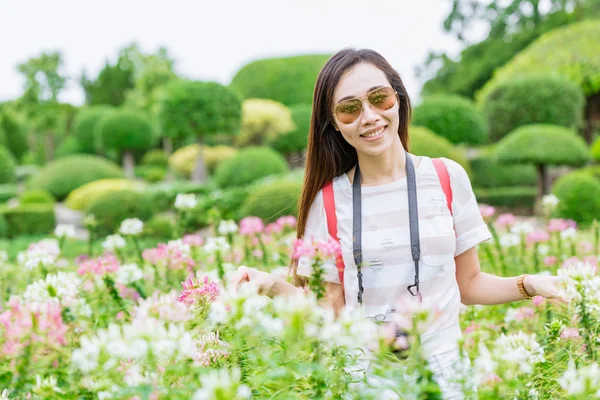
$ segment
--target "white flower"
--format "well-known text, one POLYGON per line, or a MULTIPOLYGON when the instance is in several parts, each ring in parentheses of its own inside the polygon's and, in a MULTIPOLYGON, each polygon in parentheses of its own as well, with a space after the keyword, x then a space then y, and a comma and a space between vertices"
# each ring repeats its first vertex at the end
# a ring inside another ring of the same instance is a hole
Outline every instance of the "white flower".
POLYGON ((222 220, 219 225, 218 228, 218 233, 223 236, 236 233, 238 231, 238 227, 235 222, 236 221, 230 220, 222 220))
POLYGON ((98 399, 101 400, 109 399, 113 397, 113 396, 110 392, 106 391, 101 391, 99 392, 98 393, 98 399))
POLYGON ((8 260, 9 259, 7 251, 3 250, 0 250, 0 266, 6 264, 8 260))
POLYGON ((544 209, 548 212, 554 210, 559 203, 560 201, 555 195, 551 194, 543 196, 542 201, 542 205, 544 209))
POLYGON ((226 369, 216 370, 203 374, 200 378, 202 388, 195 393, 193 400, 211 400, 219 398, 227 398, 233 400, 247 399, 251 397, 251 391, 246 385, 240 384, 241 374, 239 368, 235 368, 230 371, 226 369))
POLYGON ((138 235, 142 232, 143 228, 143 222, 136 218, 130 218, 123 220, 118 231, 124 235, 138 235))
POLYGON ((0 400, 10 400, 9 393, 8 389, 4 389, 0 394, 0 400))
POLYGON ((566 229, 565 230, 560 232, 560 235, 561 239, 566 239, 575 238, 577 235, 577 231, 575 228, 571 227, 566 229))
POLYGON ((75 273, 69 272, 57 272, 59 273, 47 275, 45 279, 37 281, 27 286, 22 297, 34 305, 41 305, 50 301, 59 303, 63 306, 68 307, 76 304, 79 299, 77 298, 81 284, 81 280, 75 273))
POLYGON ((220 252, 222 253, 230 249, 230 245, 224 237, 209 237, 204 247, 204 251, 211 253, 220 252))
POLYGON ((474 363, 475 381, 477 385, 483 383, 490 374, 495 373, 498 363, 493 359, 491 354, 487 347, 483 343, 479 343, 479 356, 475 359, 474 363))
POLYGON ((41 395, 55 393, 64 393, 58 386, 56 377, 52 376, 42 379, 41 375, 36 375, 36 384, 32 391, 36 394, 41 395))
POLYGON ((583 366, 577 370, 572 359, 569 362, 567 371, 559 378, 557 380, 563 389, 571 396, 588 394, 585 398, 596 397, 600 394, 600 369, 597 363, 583 366))
POLYGON ((519 245, 521 241, 521 237, 518 235, 513 233, 509 233, 509 234, 500 235, 499 240, 501 247, 513 247, 519 245))
POLYGON ((538 245, 538 253, 541 255, 546 255, 548 254, 550 250, 550 246, 546 245, 540 245, 542 244, 538 245))
POLYGON ((530 223, 526 222, 519 222, 515 224, 510 228, 511 232, 515 234, 527 234, 534 231, 535 227, 530 223))
POLYGON ((40 266, 41 265, 48 267, 53 266, 56 262, 60 254, 60 250, 58 242, 56 239, 44 239, 36 243, 31 244, 27 250, 20 252, 17 256, 18 263, 24 266, 27 270, 31 270, 40 266))
POLYGON ((143 273, 141 269, 134 262, 129 264, 125 264, 119 267, 119 268, 116 272, 115 280, 119 283, 124 285, 128 285, 128 284, 138 280, 142 279, 143 273))
POLYGON ((195 194, 178 194, 175 201, 175 208, 182 211, 194 209, 197 206, 198 202, 195 194))
POLYGON ((107 236, 102 245, 105 250, 113 251, 119 248, 122 248, 126 246, 126 242, 124 238, 117 234, 113 234, 115 235, 111 235, 107 236))
POLYGON ((534 334, 528 334, 521 332, 515 334, 507 335, 502 334, 495 342, 494 351, 495 358, 511 364, 514 368, 518 367, 520 372, 526 374, 530 374, 533 370, 533 365, 544 360, 544 354, 542 346, 536 340, 534 334))
POLYGON ((57 225, 54 231, 54 235, 59 238, 75 238, 76 236, 75 226, 66 224, 60 224, 58 225, 57 225))

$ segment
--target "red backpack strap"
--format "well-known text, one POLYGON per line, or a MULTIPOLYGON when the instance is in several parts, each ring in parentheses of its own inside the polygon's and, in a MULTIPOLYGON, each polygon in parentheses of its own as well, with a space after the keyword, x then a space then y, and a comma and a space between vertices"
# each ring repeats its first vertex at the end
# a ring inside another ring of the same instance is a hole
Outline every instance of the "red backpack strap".
MULTIPOLYGON (((328 182, 323 188, 322 191, 328 229, 330 236, 339 242, 338 234, 337 229, 337 221, 335 205, 335 200, 334 195, 333 186, 332 182, 328 182)), ((344 280, 344 270, 345 266, 341 254, 336 258, 336 265, 340 281, 343 288, 344 280)))
POLYGON ((451 215, 452 215, 452 200, 453 198, 449 175, 446 166, 441 159, 435 158, 432 161, 435 168, 447 201, 447 205, 451 215))

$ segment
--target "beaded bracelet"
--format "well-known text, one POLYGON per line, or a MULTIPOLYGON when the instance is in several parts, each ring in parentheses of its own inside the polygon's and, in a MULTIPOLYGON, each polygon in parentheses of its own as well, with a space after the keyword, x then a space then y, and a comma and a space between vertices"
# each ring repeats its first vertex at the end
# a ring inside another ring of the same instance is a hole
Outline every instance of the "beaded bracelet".
POLYGON ((523 282, 525 277, 529 276, 529 274, 524 274, 519 276, 517 282, 517 286, 520 292, 524 299, 532 299, 533 297, 529 295, 525 289, 524 284, 523 282))

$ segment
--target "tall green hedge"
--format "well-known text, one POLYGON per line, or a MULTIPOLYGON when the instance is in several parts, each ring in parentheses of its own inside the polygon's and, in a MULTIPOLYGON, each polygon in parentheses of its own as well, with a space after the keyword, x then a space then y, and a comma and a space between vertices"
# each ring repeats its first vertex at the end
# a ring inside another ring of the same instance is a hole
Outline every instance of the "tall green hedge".
POLYGON ((54 230, 56 223, 54 205, 50 204, 24 204, 17 207, 0 206, 0 215, 6 223, 7 234, 9 238, 14 238, 19 236, 49 234, 54 230))
POLYGON ((484 143, 487 139, 487 130, 485 122, 482 116, 476 108, 474 103, 469 99, 458 96, 444 95, 427 97, 424 101, 413 110, 412 125, 426 127, 438 135, 447 139, 451 142, 455 144, 465 143, 474 145, 484 143))
POLYGON ((501 81, 489 91, 483 100, 482 111, 489 125, 490 140, 497 141, 515 129, 523 125, 540 123, 564 126, 575 130, 581 125, 585 101, 584 94, 578 86, 565 78, 556 76, 525 76, 505 81, 501 81))
POLYGON ((318 74, 331 55, 303 55, 298 56, 257 60, 246 65, 239 70, 232 80, 231 87, 238 91, 245 98, 256 98, 271 99, 289 106, 300 104, 311 104, 313 92, 318 74))
POLYGON ((131 190, 125 190, 121 191, 106 193, 98 198, 89 205, 86 212, 95 216, 97 223, 97 232, 101 235, 106 235, 115 232, 119 227, 122 221, 128 218, 136 218, 145 221, 151 218, 155 209, 153 205, 152 198, 146 194, 131 190))
POLYGON ((418 156, 425 156, 433 158, 438 158, 442 157, 454 160, 462 166, 469 175, 471 174, 471 167, 469 162, 465 155, 457 148, 456 148, 446 139, 437 135, 428 129, 423 127, 411 126, 409 128, 409 142, 410 152, 418 156))

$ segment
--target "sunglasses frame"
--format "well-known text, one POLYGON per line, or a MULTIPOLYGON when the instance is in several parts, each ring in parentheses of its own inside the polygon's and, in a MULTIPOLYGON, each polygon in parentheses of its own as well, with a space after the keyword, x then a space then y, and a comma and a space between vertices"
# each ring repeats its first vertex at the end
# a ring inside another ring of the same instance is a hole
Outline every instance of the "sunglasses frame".
MULTIPOLYGON (((394 104, 391 108, 399 101, 397 91, 393 87, 389 86, 385 86, 376 88, 360 96, 347 99, 335 105, 334 110, 332 114, 335 119, 339 120, 336 115, 336 110, 339 105, 347 101, 358 100, 360 101, 361 107, 360 113, 358 114, 357 118, 352 121, 344 124, 349 124, 355 122, 360 116, 364 108, 362 105, 363 103, 362 99, 366 98, 368 99, 368 96, 377 91, 383 89, 392 89, 395 96, 396 100, 394 104)), ((375 106, 368 100, 369 105, 370 106, 382 111, 388 111, 386 110, 382 110, 375 106)))

